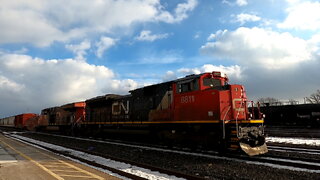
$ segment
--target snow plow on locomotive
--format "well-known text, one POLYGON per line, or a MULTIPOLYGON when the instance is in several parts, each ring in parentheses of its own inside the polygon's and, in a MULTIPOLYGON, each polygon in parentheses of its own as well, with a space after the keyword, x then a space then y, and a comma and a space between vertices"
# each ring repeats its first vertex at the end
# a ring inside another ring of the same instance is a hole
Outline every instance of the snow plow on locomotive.
POLYGON ((219 72, 213 72, 196 75, 192 75, 176 80, 148 86, 130 91, 130 95, 123 96, 111 94, 90 99, 86 101, 86 120, 81 123, 81 131, 92 129, 108 132, 138 133, 156 137, 162 139, 172 140, 172 142, 183 142, 210 146, 225 150, 242 150, 250 156, 267 153, 267 148, 264 137, 264 130, 262 114, 260 112, 257 118, 253 117, 255 113, 250 113, 248 110, 249 103, 243 86, 239 85, 229 85, 227 77, 219 72))

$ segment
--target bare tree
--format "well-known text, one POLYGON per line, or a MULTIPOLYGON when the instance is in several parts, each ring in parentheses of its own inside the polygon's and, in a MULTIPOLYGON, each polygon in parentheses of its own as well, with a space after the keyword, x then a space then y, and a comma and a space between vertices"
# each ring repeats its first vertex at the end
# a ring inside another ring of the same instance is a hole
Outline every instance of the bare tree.
POLYGON ((258 102, 260 102, 261 106, 278 106, 283 104, 278 100, 278 99, 270 97, 265 97, 267 98, 260 98, 259 97, 258 102))
POLYGON ((316 104, 320 104, 320 90, 317 90, 317 92, 310 95, 310 97, 306 97, 306 101, 307 103, 316 104))

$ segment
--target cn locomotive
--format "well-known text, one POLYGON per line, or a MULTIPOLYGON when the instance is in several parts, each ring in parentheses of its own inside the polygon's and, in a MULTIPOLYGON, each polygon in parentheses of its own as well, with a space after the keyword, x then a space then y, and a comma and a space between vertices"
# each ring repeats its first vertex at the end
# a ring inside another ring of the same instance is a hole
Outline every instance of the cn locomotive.
POLYGON ((130 95, 119 95, 109 94, 86 100, 86 116, 85 121, 81 122, 81 131, 92 129, 112 132, 135 133, 142 133, 162 139, 171 139, 175 142, 180 141, 191 143, 200 143, 217 147, 224 149, 243 149, 247 154, 252 155, 262 154, 267 152, 267 148, 265 144, 263 120, 261 112, 257 114, 257 118, 252 117, 255 114, 248 111, 248 107, 249 103, 247 99, 244 87, 240 85, 229 85, 227 76, 219 72, 212 72, 195 75, 190 75, 180 79, 144 87, 130 91, 130 95))
POLYGON ((265 153, 268 151, 265 143, 264 132, 264 122, 262 113, 258 112, 249 112, 248 107, 252 102, 248 101, 244 87, 243 85, 228 84, 228 77, 220 72, 209 72, 196 75, 190 75, 176 80, 148 86, 133 90, 127 95, 123 95, 109 94, 93 98, 80 103, 72 103, 64 106, 44 109, 38 119, 38 128, 59 127, 57 128, 83 134, 102 133, 109 134, 113 133, 126 134, 141 134, 159 140, 167 140, 171 142, 194 144, 216 148, 223 151, 228 150, 237 151, 242 149, 246 153, 251 156, 265 153))

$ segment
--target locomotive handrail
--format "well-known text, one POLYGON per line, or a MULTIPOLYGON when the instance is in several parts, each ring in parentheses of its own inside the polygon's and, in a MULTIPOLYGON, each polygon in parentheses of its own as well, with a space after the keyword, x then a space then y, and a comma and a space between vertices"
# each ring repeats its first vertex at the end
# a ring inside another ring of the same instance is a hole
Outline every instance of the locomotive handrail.
POLYGON ((228 109, 224 116, 223 121, 223 139, 225 139, 225 120, 226 116, 230 110, 231 108, 231 104, 228 108, 228 109))
POLYGON ((243 99, 241 99, 241 101, 240 108, 236 108, 237 112, 238 110, 237 115, 235 119, 236 121, 236 127, 237 137, 239 137, 239 129, 238 131, 239 127, 238 122, 238 117, 240 113, 241 108, 243 105, 243 99))
POLYGON ((252 118, 255 119, 254 106, 254 101, 250 101, 251 103, 251 110, 252 118))
POLYGON ((80 120, 84 117, 82 116, 80 116, 77 120, 72 123, 72 130, 78 123, 79 125, 80 120))

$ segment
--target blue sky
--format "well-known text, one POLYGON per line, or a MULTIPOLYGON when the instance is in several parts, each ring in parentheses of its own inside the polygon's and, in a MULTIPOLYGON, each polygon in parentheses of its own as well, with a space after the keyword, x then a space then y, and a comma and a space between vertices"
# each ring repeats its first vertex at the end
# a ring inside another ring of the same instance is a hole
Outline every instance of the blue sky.
POLYGON ((222 71, 228 75, 232 83, 245 85, 249 98, 255 100, 262 97, 272 97, 283 100, 295 99, 300 101, 320 88, 319 78, 320 46, 320 2, 309 0, 266 0, 262 1, 244 0, 223 0, 219 1, 205 0, 90 0, 51 1, 29 0, 3 0, 0 5, 0 117, 25 112, 38 112, 44 108, 87 99, 96 96, 109 93, 126 94, 131 89, 184 76, 188 74, 210 71, 222 71))

